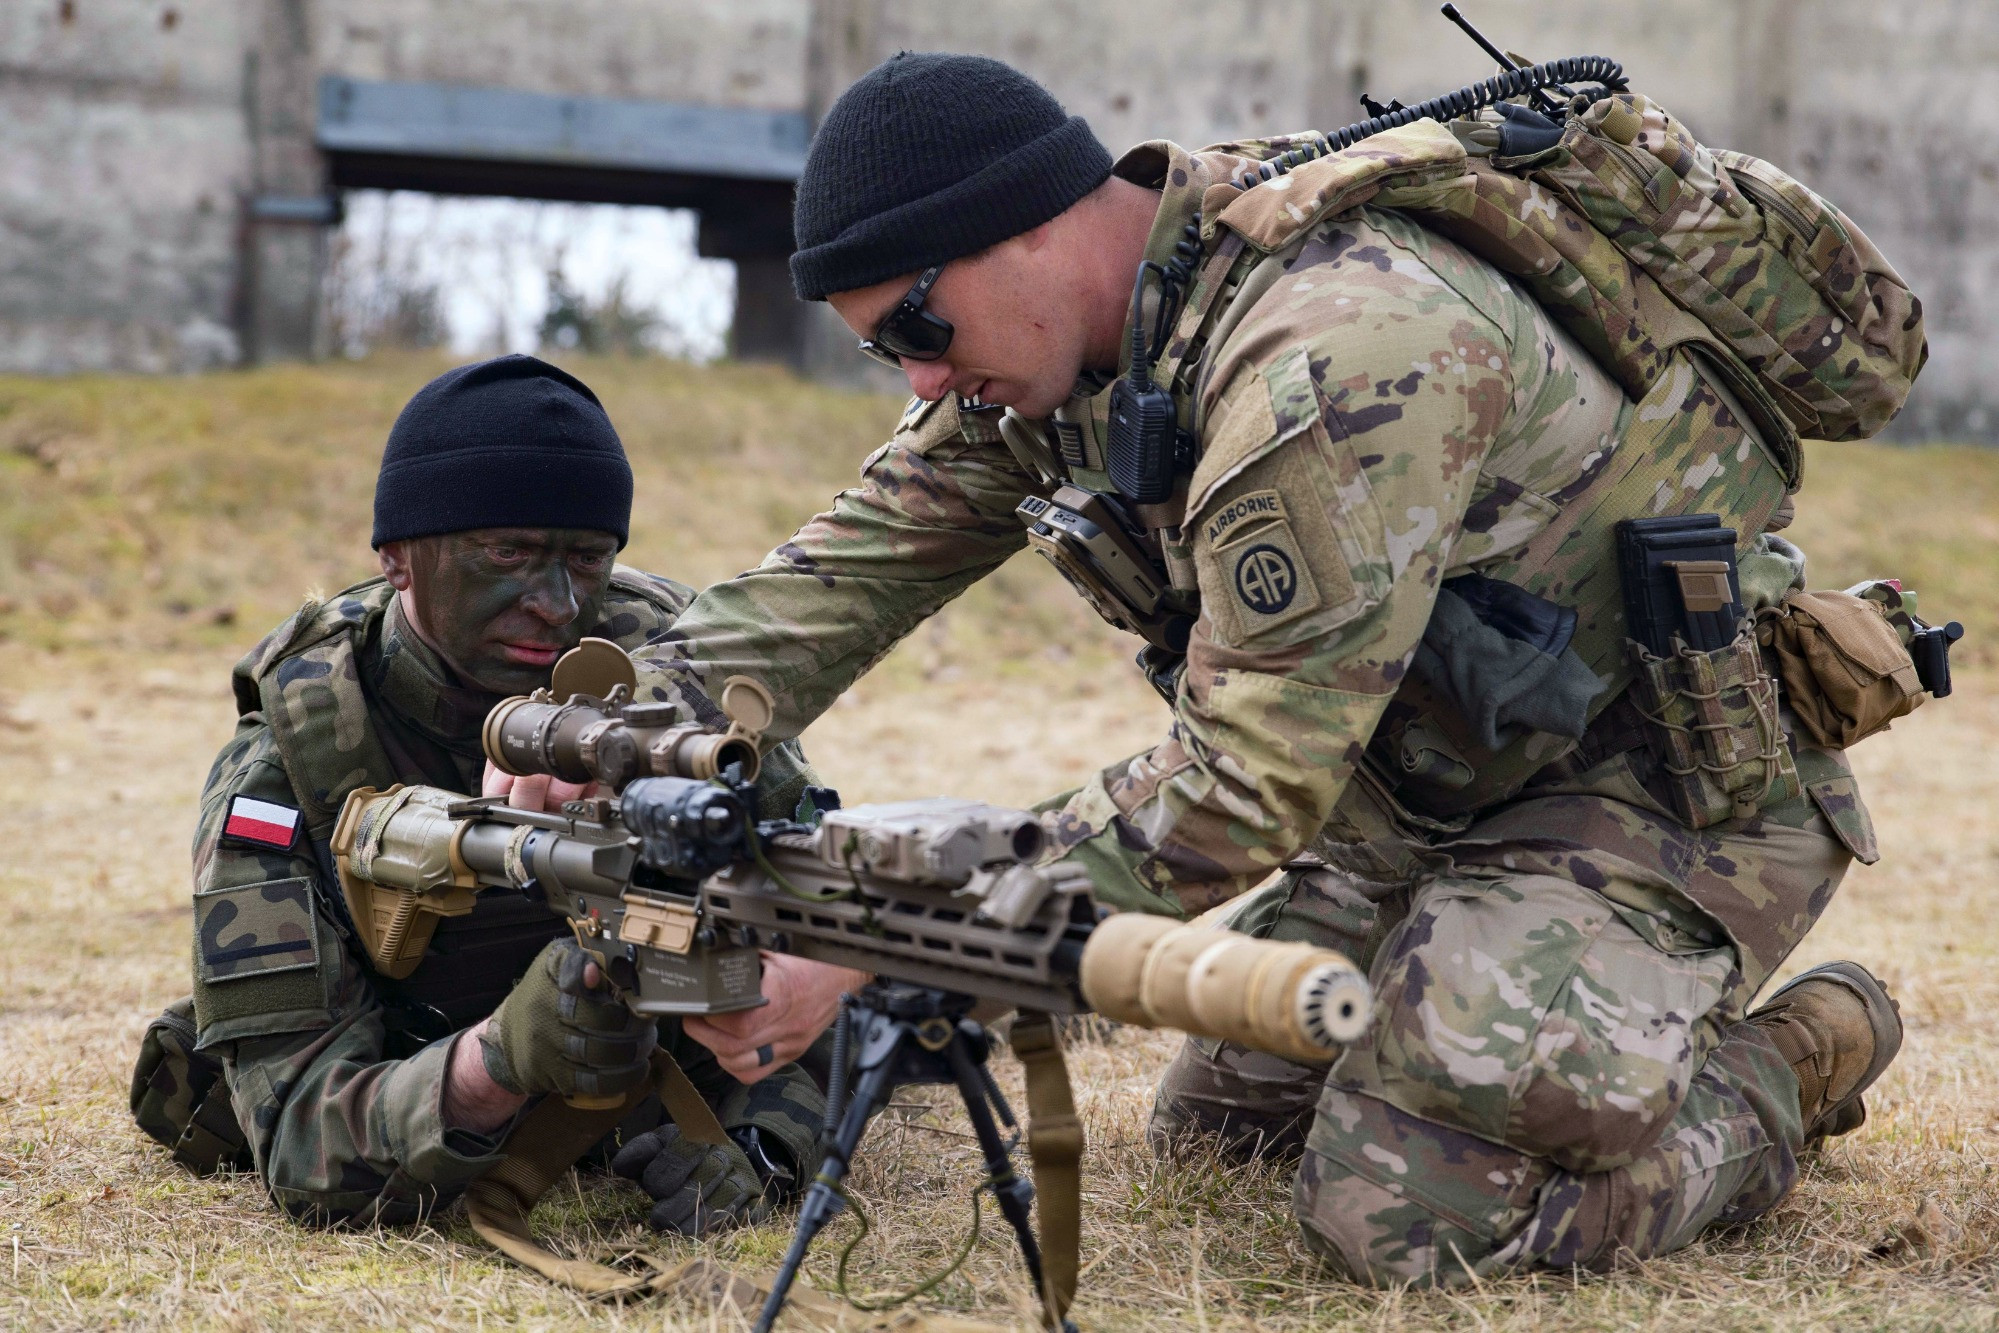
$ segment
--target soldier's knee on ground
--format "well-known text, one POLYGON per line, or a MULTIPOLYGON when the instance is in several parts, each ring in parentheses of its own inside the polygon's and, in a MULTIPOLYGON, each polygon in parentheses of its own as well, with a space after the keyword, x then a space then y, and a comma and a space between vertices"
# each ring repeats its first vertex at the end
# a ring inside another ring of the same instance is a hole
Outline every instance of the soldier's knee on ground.
POLYGON ((1387 942, 1376 968, 1377 1006, 1369 1039, 1338 1066, 1342 1076, 1425 1120, 1462 1129, 1577 1172, 1597 1172, 1627 1163, 1654 1144, 1674 1117, 1693 1073, 1718 1037, 1714 1013, 1731 991, 1736 968, 1731 947, 1677 935, 1670 926, 1571 882, 1549 876, 1520 875, 1499 879, 1439 879, 1420 890, 1408 919, 1387 942))
POLYGON ((1334 1272, 1360 1284, 1456 1285, 1504 1268, 1499 1249, 1528 1222, 1536 1188, 1550 1170, 1522 1154, 1444 1127, 1427 1124, 1376 1099, 1327 1088, 1292 1190, 1294 1211, 1306 1243, 1334 1272))
MULTIPOLYGON (((1188 1038, 1162 1076, 1148 1128, 1148 1138, 1155 1152, 1163 1155, 1190 1147, 1211 1146, 1218 1137, 1230 1156, 1292 1158, 1299 1155, 1327 1069, 1303 1064, 1214 1039, 1188 1038)), ((1210 924, 1259 938, 1308 943, 1356 955, 1372 924, 1373 903, 1335 872, 1321 866, 1297 865, 1211 914, 1210 924)))
POLYGON ((1324 1067, 1299 1064, 1231 1043, 1189 1037, 1161 1078, 1147 1131, 1154 1152, 1162 1156, 1219 1141, 1226 1153, 1240 1159, 1264 1157, 1295 1158, 1303 1149, 1305 1137, 1325 1074, 1324 1067))

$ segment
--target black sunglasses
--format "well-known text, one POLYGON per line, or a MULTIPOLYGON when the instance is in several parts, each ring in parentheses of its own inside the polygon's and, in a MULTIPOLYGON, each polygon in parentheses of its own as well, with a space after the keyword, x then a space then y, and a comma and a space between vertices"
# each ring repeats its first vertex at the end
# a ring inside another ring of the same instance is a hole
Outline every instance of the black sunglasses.
POLYGON ((925 310, 925 302, 943 267, 939 265, 925 269, 903 298, 877 325, 873 337, 859 341, 858 351, 892 369, 900 369, 904 360, 925 362, 939 360, 948 349, 956 330, 950 322, 925 310))

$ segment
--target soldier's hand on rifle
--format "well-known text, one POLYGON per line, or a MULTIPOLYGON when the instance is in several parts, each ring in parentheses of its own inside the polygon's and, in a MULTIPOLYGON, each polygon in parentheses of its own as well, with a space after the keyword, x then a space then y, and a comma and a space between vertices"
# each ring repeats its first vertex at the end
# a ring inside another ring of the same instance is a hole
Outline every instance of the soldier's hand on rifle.
POLYGON ((872 980, 871 974, 783 954, 764 952, 762 989, 768 1003, 756 1008, 708 1016, 691 1016, 684 1020, 684 1031, 712 1051, 723 1068, 743 1083, 753 1083, 801 1056, 835 1019, 841 994, 855 990, 872 980))
POLYGON ((489 760, 486 765, 481 788, 481 796, 506 796, 509 807, 540 811, 559 812, 563 802, 585 798, 598 784, 578 784, 542 774, 519 777, 502 772, 489 760))
POLYGON ((621 1096, 646 1080, 657 1039, 656 1020, 636 1015, 605 986, 600 970, 573 939, 558 939, 548 944, 485 1025, 479 1036, 487 1072, 496 1084, 512 1092, 595 1097, 621 1096))
POLYGON ((638 1183, 656 1202, 647 1220, 654 1229, 696 1238, 726 1226, 755 1223, 770 1215, 764 1182, 740 1146, 719 1147, 691 1141, 672 1123, 634 1138, 616 1153, 611 1165, 614 1172, 638 1183))

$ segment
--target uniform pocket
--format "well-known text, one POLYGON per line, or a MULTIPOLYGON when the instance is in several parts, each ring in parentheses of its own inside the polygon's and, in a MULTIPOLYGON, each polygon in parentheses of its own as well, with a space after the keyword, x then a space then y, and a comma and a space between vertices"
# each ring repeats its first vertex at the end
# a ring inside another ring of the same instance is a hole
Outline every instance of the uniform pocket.
POLYGON ((146 1028, 130 1091, 130 1106, 136 1122, 146 1133, 173 1152, 175 1160, 200 1176, 222 1169, 247 1169, 253 1162, 235 1115, 221 1062, 211 1054, 197 1049, 192 997, 177 1001, 146 1028))
POLYGON ((1713 1036, 1706 1016, 1725 999, 1736 964, 1729 946, 1664 953, 1604 896, 1551 876, 1520 875, 1494 881, 1444 880, 1427 887, 1379 964, 1374 1078, 1384 1097, 1403 1109, 1582 1172, 1623 1165, 1654 1144, 1668 1127, 1713 1036))
POLYGON ((1809 783, 1806 789, 1813 803, 1831 826, 1836 836, 1857 861, 1864 865, 1874 865, 1880 858, 1879 847, 1869 813, 1861 799, 1857 781, 1850 775, 1830 778, 1809 783))
POLYGON ((299 877, 197 892, 194 897, 197 979, 209 984, 295 970, 314 969, 319 961, 310 880, 299 877))

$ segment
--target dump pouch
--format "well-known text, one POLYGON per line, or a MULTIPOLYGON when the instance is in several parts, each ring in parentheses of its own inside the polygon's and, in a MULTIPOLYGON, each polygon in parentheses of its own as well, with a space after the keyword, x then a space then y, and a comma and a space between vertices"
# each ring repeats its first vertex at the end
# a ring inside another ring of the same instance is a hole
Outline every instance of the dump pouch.
POLYGON ((1770 650, 1799 731, 1814 745, 1838 750, 1889 727, 1893 720, 1911 713, 1925 698, 1915 662, 1881 603, 1845 591, 1792 592, 1759 619, 1757 639, 1770 650))
MULTIPOLYGON (((1582 737, 1590 719, 1590 705, 1607 687, 1569 646, 1577 619, 1575 612, 1509 584, 1475 574, 1445 580, 1410 669, 1451 704, 1485 749, 1496 752, 1527 733, 1538 732, 1572 740, 1582 737)), ((1437 771, 1418 757, 1424 739, 1413 728, 1404 738, 1403 764, 1408 772, 1437 771)))
POLYGON ((191 995, 171 1005, 146 1028, 130 1090, 130 1106, 136 1122, 148 1135, 172 1151, 173 1159, 199 1176, 222 1170, 248 1170, 253 1164, 252 1154, 235 1115, 221 1062, 210 1053, 198 1050, 191 995))
POLYGON ((1634 640, 1626 643, 1635 675, 1634 699, 1647 719, 1646 744, 1660 767, 1675 814, 1689 829, 1701 829, 1732 819, 1748 818, 1764 807, 1800 796, 1802 788, 1779 718, 1777 682, 1765 668, 1752 625, 1745 623, 1727 647, 1704 652, 1676 642, 1673 652, 1661 658, 1634 640))

